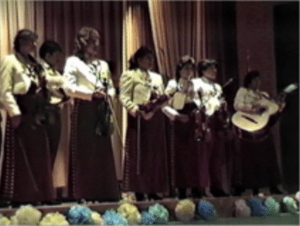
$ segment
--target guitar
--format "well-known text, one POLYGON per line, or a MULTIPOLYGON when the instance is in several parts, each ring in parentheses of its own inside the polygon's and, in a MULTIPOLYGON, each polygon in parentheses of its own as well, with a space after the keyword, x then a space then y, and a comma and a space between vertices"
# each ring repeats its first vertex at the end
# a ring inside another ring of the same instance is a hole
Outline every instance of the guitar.
MULTIPOLYGON (((238 111, 233 115, 231 120, 234 126, 238 127, 238 128, 251 133, 257 132, 263 129, 268 125, 270 117, 278 112, 279 112, 280 108, 279 104, 277 101, 270 99, 266 97, 262 97, 257 103, 260 107, 261 105, 264 110, 265 111, 260 114, 247 113, 239 111, 238 111)), ((285 95, 292 92, 298 88, 298 84, 289 84, 291 85, 287 86, 279 96, 281 96, 285 97, 285 95)), ((283 101, 282 99, 281 102, 283 101)))

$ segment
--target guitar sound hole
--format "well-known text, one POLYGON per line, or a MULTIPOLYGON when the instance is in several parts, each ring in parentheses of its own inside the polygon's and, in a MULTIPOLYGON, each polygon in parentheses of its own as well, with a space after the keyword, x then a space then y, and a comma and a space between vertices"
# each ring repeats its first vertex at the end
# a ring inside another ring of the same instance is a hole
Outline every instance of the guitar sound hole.
POLYGON ((247 119, 247 120, 252 122, 253 123, 258 124, 258 122, 249 117, 248 117, 244 115, 241 116, 246 119, 247 119))

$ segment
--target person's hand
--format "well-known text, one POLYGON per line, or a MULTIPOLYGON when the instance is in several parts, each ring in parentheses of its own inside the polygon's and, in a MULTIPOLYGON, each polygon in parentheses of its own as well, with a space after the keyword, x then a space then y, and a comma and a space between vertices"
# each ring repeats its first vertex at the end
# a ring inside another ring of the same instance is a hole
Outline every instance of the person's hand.
POLYGON ((106 97, 106 93, 102 91, 97 91, 93 93, 92 98, 95 99, 105 99, 106 97))
POLYGON ((20 115, 16 115, 18 116, 15 116, 11 118, 12 126, 14 129, 18 128, 21 123, 21 117, 23 116, 20 115))
POLYGON ((266 107, 259 105, 254 105, 252 108, 252 112, 256 114, 262 114, 268 109, 266 107))
POLYGON ((175 116, 175 120, 185 123, 189 121, 189 116, 184 114, 180 114, 175 116))

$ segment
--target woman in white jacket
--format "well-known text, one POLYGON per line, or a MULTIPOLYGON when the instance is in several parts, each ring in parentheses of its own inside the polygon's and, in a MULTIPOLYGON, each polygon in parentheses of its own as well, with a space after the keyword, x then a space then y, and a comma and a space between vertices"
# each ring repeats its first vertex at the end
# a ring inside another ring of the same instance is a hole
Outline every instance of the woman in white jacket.
POLYGON ((90 201, 117 201, 119 198, 119 193, 115 167, 111 142, 112 127, 111 114, 108 102, 110 98, 114 98, 115 92, 108 64, 104 61, 96 58, 99 41, 99 34, 94 28, 83 27, 76 36, 75 41, 75 55, 68 58, 64 70, 64 75, 67 79, 67 83, 65 90, 70 97, 74 99, 74 103, 71 120, 70 165, 69 188, 69 194, 71 199, 80 200, 82 199, 90 201))

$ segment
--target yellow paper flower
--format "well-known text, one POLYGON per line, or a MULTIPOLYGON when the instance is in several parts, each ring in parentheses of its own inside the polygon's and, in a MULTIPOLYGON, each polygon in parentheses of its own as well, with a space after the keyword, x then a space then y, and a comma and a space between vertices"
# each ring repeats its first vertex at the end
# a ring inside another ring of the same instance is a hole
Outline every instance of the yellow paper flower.
POLYGON ((40 223, 40 225, 69 225, 69 223, 66 219, 65 216, 57 212, 55 213, 49 213, 45 216, 43 218, 40 223))
POLYGON ((128 203, 124 203, 118 208, 118 212, 124 215, 124 216, 128 221, 131 224, 135 225, 139 224, 142 218, 137 207, 133 205, 128 203))
POLYGON ((0 225, 12 225, 11 221, 6 217, 3 217, 3 215, 0 219, 0 225))
POLYGON ((93 223, 97 225, 104 225, 105 223, 100 214, 94 211, 92 214, 92 217, 91 215, 93 223))
POLYGON ((40 211, 34 208, 30 205, 25 205, 27 206, 22 206, 17 210, 15 215, 17 220, 18 224, 23 225, 38 225, 39 222, 41 218, 42 214, 40 211))
POLYGON ((195 203, 191 200, 183 200, 179 202, 178 203, 175 209, 175 214, 178 220, 187 222, 188 221, 192 220, 194 218, 195 214, 196 207, 195 203))
POLYGON ((15 215, 10 218, 11 224, 12 225, 19 225, 19 223, 17 217, 15 215))

